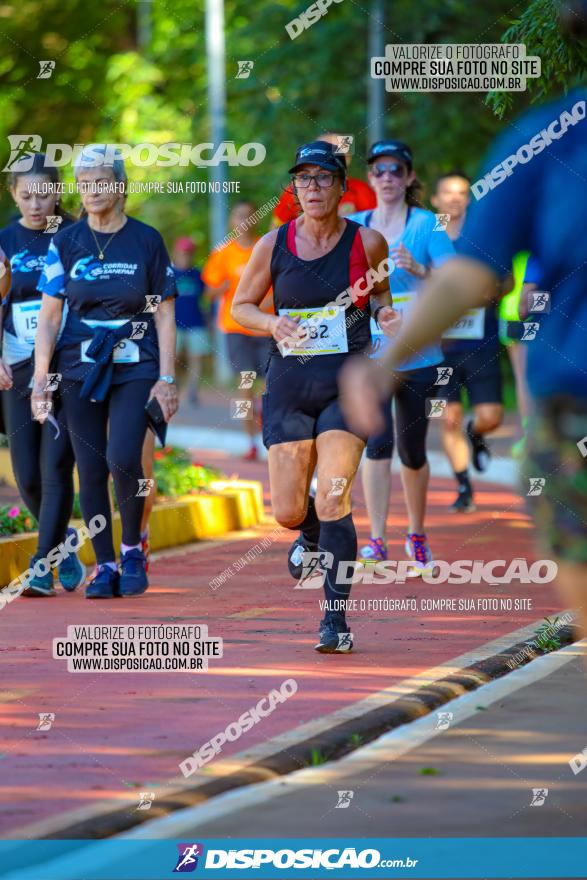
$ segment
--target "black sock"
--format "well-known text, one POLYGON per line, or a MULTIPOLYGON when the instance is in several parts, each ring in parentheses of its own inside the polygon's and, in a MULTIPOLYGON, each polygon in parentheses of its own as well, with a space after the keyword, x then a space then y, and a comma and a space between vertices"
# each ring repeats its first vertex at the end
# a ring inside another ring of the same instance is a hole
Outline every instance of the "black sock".
POLYGON ((309 495, 307 513, 305 518, 299 526, 297 526, 302 534, 304 541, 308 544, 317 546, 320 538, 320 522, 317 516, 315 506, 315 499, 309 495))
MULTIPOLYGON (((350 594, 351 583, 337 583, 337 577, 339 562, 355 562, 357 553, 357 536, 351 513, 336 521, 321 522, 319 550, 332 555, 332 564, 326 568, 324 584, 325 598, 327 602, 325 616, 335 615, 344 618, 346 607, 346 602, 350 594)), ((342 570, 347 568, 345 579, 351 580, 352 571, 350 567, 341 566, 342 570)))
POLYGON ((460 492, 466 492, 472 495, 472 487, 469 479, 468 470, 466 469, 460 472, 454 472, 454 474, 458 484, 460 492))

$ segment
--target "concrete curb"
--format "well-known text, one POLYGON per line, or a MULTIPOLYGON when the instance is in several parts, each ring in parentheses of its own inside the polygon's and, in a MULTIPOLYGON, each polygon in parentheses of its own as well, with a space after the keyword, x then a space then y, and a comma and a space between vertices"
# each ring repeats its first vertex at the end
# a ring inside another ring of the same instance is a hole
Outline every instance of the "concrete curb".
MULTIPOLYGON (((387 705, 381 706, 256 762, 231 769, 235 763, 234 757, 227 759, 227 769, 225 774, 192 786, 179 786, 160 796, 148 813, 125 807, 114 807, 108 802, 77 810, 64 817, 61 823, 54 819, 11 831, 11 839, 17 832, 29 839, 102 839, 123 833, 139 825, 172 812, 201 804, 219 795, 238 788, 270 780, 316 764, 317 755, 320 762, 336 760, 389 731, 432 712, 451 700, 505 675, 513 669, 507 662, 519 656, 515 669, 525 665, 534 658, 528 656, 526 640, 404 696, 387 705)), ((558 630, 561 647, 579 640, 569 625, 558 630)))

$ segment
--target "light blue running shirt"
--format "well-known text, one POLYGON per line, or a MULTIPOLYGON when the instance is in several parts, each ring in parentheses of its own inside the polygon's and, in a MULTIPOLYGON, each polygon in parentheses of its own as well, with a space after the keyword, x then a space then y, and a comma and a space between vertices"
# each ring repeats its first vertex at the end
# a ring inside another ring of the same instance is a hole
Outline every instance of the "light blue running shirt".
MULTIPOLYGON (((430 211, 416 207, 409 207, 405 226, 402 234, 396 239, 389 242, 390 250, 402 243, 417 262, 431 268, 438 268, 455 255, 453 244, 445 231, 441 229, 435 230, 437 223, 435 215, 430 211)), ((404 269, 395 269, 389 279, 395 309, 401 310, 405 317, 406 310, 412 307, 424 281, 412 275, 404 269)), ((439 343, 426 348, 404 361, 397 369, 403 371, 418 369, 439 364, 445 359, 439 343)), ((392 341, 383 335, 375 321, 371 318, 371 332, 376 352, 375 357, 380 358, 392 341)), ((373 210, 368 210, 349 215, 347 218, 365 226, 370 226, 373 210)))

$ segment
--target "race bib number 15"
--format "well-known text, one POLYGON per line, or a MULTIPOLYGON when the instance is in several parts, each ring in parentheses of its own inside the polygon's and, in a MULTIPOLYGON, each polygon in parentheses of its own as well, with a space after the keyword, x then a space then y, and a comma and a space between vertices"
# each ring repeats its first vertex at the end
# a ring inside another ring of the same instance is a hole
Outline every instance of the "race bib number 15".
POLYGON ((22 341, 34 345, 38 324, 38 319, 41 306, 41 299, 28 301, 20 302, 16 302, 12 304, 12 315, 16 336, 22 341))

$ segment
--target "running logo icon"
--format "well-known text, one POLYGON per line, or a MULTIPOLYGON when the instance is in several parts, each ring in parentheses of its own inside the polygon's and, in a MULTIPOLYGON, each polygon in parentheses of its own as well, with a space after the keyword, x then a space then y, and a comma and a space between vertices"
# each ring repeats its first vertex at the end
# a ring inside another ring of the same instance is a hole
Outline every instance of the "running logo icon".
POLYGON ((527 496, 540 496, 544 487, 545 483, 545 478, 529 478, 530 486, 527 496))
POLYGON ((334 149, 334 154, 349 155, 353 153, 353 149, 354 139, 353 135, 336 135, 337 142, 334 149))
POLYGON ((151 491, 154 486, 155 482, 153 478, 142 478, 138 480, 138 490, 135 497, 145 497, 150 495, 151 491))
POLYGON ((445 413, 445 409, 448 402, 447 399, 435 398, 428 398, 426 400, 427 418, 442 418, 445 413))
POLYGON ((155 798, 155 792, 141 792, 139 798, 139 803, 136 810, 149 810, 155 798))
POLYGON ((520 341, 529 341, 534 340, 536 336, 540 326, 538 322, 523 322, 524 331, 520 341))
POLYGON ((257 376, 256 371, 240 371, 240 377, 239 389, 251 389, 255 380, 257 376))
POLYGON ((353 789, 348 791, 338 791, 338 801, 335 808, 348 808, 354 795, 353 789))
POLYGON ((331 488, 327 494, 327 497, 334 497, 343 495, 345 489, 347 485, 347 479, 343 477, 331 477, 331 488))
POLYGON ((149 313, 155 313, 162 299, 161 295, 147 295, 145 299, 146 299, 146 305, 142 312, 149 313))
POLYGON ((58 390, 59 383, 61 382, 62 377, 62 373, 46 373, 46 381, 45 390, 53 392, 58 390))
POLYGON ((60 215, 48 215, 46 218, 46 225, 43 233, 48 233, 52 234, 58 231, 63 219, 60 215))
POLYGON ((55 68, 55 61, 49 60, 44 61, 39 61, 40 69, 37 79, 46 79, 51 78, 52 73, 55 68))
POLYGON ((352 636, 352 632, 344 632, 342 633, 338 633, 338 641, 337 650, 340 651, 352 650, 353 645, 352 636))
POLYGON ((252 400, 231 400, 232 410, 231 418, 235 419, 247 419, 251 417, 252 413, 252 400))
POLYGON ((437 719, 436 730, 445 730, 449 728, 454 716, 452 712, 437 712, 437 719))
POLYGON ((203 845, 199 843, 181 843, 176 845, 179 851, 177 863, 172 872, 176 873, 194 872, 198 864, 198 858, 204 855, 203 845))
POLYGON ((334 557, 332 553, 327 551, 304 551, 302 559, 303 568, 301 576, 295 589, 317 589, 323 586, 327 568, 332 568, 334 557))
POLYGON ((35 418, 40 421, 44 421, 46 419, 42 418, 50 414, 52 409, 52 401, 39 401, 35 403, 35 418))
POLYGON ((235 78, 244 79, 249 78, 251 72, 254 66, 254 61, 245 60, 243 61, 238 61, 238 70, 235 78))
POLYGON ((541 806, 544 804, 549 792, 549 788, 535 788, 531 790, 533 794, 530 806, 541 806))
POLYGON ((453 367, 437 367, 437 378, 434 383, 436 385, 448 385, 453 373, 453 367))
POLYGON ((39 722, 36 731, 46 731, 51 729, 52 725, 55 720, 55 713, 38 713, 39 717, 39 722))
POLYGON ((130 337, 131 340, 139 340, 143 338, 148 328, 148 322, 136 322, 132 322, 132 331, 130 337))
POLYGON ((448 224, 450 220, 450 214, 435 214, 436 221, 432 231, 446 231, 448 224))
POLYGON ((533 313, 537 312, 542 313, 550 313, 550 293, 542 291, 532 291, 530 295, 529 312, 533 313))
POLYGON ((6 171, 12 170, 22 172, 26 172, 31 170, 34 159, 34 154, 40 152, 42 145, 42 139, 40 135, 9 135, 8 138, 11 150, 9 159, 3 170, 6 171), (18 164, 18 167, 13 167, 18 164))

